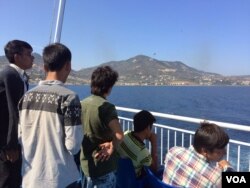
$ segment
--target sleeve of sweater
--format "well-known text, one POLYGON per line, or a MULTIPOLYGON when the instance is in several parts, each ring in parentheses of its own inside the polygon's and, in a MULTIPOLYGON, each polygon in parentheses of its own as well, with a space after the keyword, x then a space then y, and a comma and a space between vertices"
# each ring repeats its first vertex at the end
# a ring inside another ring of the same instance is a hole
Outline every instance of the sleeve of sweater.
POLYGON ((80 117, 81 117, 81 108, 80 101, 77 95, 76 94, 74 95, 68 96, 68 98, 66 101, 67 105, 66 106, 66 111, 64 115, 64 119, 65 141, 65 145, 67 150, 73 155, 77 153, 80 149, 83 137, 83 130, 80 117))

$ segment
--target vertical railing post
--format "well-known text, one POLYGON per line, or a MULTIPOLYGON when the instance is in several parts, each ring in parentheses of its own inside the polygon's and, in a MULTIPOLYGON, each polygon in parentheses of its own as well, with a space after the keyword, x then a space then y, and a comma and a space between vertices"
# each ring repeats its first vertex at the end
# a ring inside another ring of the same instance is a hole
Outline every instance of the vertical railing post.
POLYGON ((163 151, 163 128, 159 129, 161 130, 160 141, 161 148, 160 149, 160 158, 161 156, 160 163, 162 166, 163 162, 163 154, 164 156, 163 151))
POLYGON ((240 151, 241 147, 242 146, 238 145, 238 149, 237 158, 238 156, 237 161, 237 171, 240 171, 240 161, 241 155, 240 151))

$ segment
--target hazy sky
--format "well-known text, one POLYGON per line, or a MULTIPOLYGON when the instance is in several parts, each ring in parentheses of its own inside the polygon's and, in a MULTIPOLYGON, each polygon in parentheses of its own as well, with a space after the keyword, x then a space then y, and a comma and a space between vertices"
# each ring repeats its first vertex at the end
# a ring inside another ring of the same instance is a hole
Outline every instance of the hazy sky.
MULTIPOLYGON (((124 60, 140 54, 146 55, 160 60, 173 61, 181 61, 187 65, 200 70, 228 75, 250 75, 250 0, 67 0, 66 5, 61 42, 68 46, 71 50, 73 55, 72 64, 74 69, 78 70, 81 68, 92 67, 111 60, 124 60)), ((0 55, 4 55, 3 47, 9 40, 16 39, 27 40, 33 47, 35 52, 41 53, 43 48, 50 42, 50 38, 54 16, 55 5, 58 0, 0 0, 0 16, 1 20, 0 35, 0 55)))

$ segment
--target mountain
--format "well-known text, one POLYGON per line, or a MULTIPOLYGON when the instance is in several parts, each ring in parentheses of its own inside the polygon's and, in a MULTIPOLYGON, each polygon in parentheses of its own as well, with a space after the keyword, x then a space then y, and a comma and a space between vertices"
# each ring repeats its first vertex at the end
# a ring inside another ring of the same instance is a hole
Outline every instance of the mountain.
MULTIPOLYGON (((183 63, 179 61, 162 61, 143 55, 139 55, 132 58, 126 60, 118 61, 111 61, 100 65, 108 65, 118 71, 119 75, 119 79, 118 84, 121 85, 241 85, 242 81, 240 76, 236 79, 237 78, 226 77, 219 74, 206 72, 198 70, 188 66, 183 63)), ((96 67, 92 67, 90 68, 82 69, 78 71, 79 76, 87 80, 90 78, 93 71, 96 67)), ((250 81, 250 76, 246 76, 246 80, 250 81)), ((246 82, 249 84, 250 82, 246 82)))
MULTIPOLYGON (((162 61, 143 55, 137 55, 137 56, 130 58, 126 60, 116 61, 111 61, 97 66, 109 65, 119 73, 118 85, 250 85, 250 76, 233 76, 229 77, 214 73, 211 73, 203 71, 190 67, 179 61, 162 61)), ((79 70, 79 71, 72 70, 67 80, 67 84, 89 84, 92 72, 98 67, 96 66, 88 68, 79 70)), ((30 76, 30 83, 36 83, 45 77, 43 69, 43 61, 41 55, 34 53, 35 60, 32 69, 27 71, 30 76)), ((7 60, 4 56, 0 56, 0 70, 6 63, 7 65, 7 60)))

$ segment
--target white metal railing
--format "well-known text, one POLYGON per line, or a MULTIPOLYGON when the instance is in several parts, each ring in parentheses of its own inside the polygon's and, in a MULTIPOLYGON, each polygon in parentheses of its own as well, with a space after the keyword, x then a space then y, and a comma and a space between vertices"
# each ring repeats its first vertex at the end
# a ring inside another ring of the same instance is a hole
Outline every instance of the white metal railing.
MULTIPOLYGON (((154 125, 154 130, 156 134, 157 132, 158 138, 158 154, 160 155, 159 162, 163 166, 165 155, 170 148, 177 145, 179 146, 188 147, 192 144, 192 139, 195 131, 176 127, 173 125, 168 125, 165 120, 164 124, 160 124, 156 123, 154 125)), ((231 163, 235 170, 240 171, 250 171, 250 143, 243 141, 232 139, 231 138, 227 147, 227 154, 226 159, 231 163)), ((155 117, 174 120, 184 122, 190 122, 195 124, 199 124, 205 119, 200 119, 181 116, 167 114, 155 112, 151 112, 155 117)), ((227 129, 232 129, 236 131, 243 131, 247 133, 250 132, 250 126, 241 125, 223 122, 206 120, 208 122, 215 123, 220 126, 227 129)), ((125 117, 121 115, 119 119, 123 130, 133 130, 133 118, 125 117)), ((120 107, 116 107, 119 115, 123 113, 130 113, 130 116, 140 111, 139 109, 135 109, 120 107)), ((150 150, 150 143, 146 142, 146 143, 150 150)), ((193 129, 196 130, 196 128, 193 129)))

